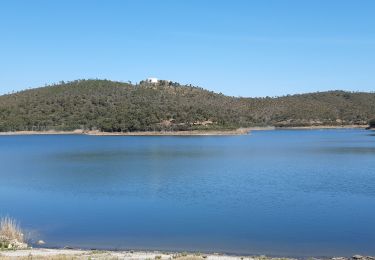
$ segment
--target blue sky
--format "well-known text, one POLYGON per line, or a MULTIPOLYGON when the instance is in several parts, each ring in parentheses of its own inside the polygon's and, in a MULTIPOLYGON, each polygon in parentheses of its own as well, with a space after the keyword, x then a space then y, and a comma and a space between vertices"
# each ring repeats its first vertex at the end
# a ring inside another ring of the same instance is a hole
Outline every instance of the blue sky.
POLYGON ((375 91, 375 1, 371 0, 231 0, 127 0, 118 1, 110 0, 34 1, 0 0, 0 94, 55 82, 86 78, 105 78, 113 80, 136 82, 150 76, 196 85, 232 96, 270 96, 337 89, 356 91, 375 91))

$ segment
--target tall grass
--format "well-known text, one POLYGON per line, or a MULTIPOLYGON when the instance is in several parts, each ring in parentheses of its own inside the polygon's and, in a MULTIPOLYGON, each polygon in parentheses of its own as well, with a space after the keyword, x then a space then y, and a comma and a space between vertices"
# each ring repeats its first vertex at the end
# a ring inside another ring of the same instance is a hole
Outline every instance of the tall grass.
POLYGON ((24 243, 24 236, 22 230, 16 220, 13 219, 9 217, 2 217, 0 220, 0 237, 2 237, 6 238, 10 240, 16 240, 19 242, 24 243))

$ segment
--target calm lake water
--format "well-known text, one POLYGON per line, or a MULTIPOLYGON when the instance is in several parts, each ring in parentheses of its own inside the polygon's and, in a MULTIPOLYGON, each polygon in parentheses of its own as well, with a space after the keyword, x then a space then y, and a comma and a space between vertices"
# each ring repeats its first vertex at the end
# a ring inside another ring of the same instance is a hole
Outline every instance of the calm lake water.
POLYGON ((84 136, 0 136, 0 215, 8 215, 18 219, 34 238, 46 240, 48 246, 66 246, 94 248, 185 250, 216 252, 302 256, 332 255, 375 254, 375 133, 363 130, 282 130, 278 131, 258 131, 246 136, 166 137, 106 137, 84 136))

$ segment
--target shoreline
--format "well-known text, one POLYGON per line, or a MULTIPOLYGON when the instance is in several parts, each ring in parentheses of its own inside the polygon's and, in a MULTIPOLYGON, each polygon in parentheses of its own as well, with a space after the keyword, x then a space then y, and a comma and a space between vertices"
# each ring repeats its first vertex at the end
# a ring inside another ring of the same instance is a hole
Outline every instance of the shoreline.
POLYGON ((100 136, 199 136, 238 135, 245 135, 249 133, 252 129, 248 128, 239 128, 241 129, 229 130, 199 130, 177 131, 148 131, 140 132, 142 131, 128 132, 104 132, 92 130, 88 131, 83 130, 65 131, 56 131, 52 130, 48 131, 26 131, 4 132, 0 132, 0 136, 26 135, 77 135, 100 136))
POLYGON ((61 131, 52 130, 44 131, 24 131, 4 132, 0 132, 0 136, 30 135, 78 135, 101 136, 227 136, 244 135, 248 134, 252 131, 286 130, 314 130, 337 129, 364 129, 368 128, 368 125, 346 125, 342 126, 311 126, 289 127, 273 127, 275 126, 256 127, 240 128, 232 130, 199 130, 177 131, 148 131, 140 132, 142 131, 130 132, 103 132, 95 130, 85 131, 87 130, 61 131))
POLYGON ((0 250, 0 260, 11 259, 31 259, 31 257, 36 257, 36 259, 118 259, 141 260, 169 260, 173 259, 178 260, 296 260, 301 259, 328 260, 375 260, 375 257, 369 256, 355 255, 351 257, 306 257, 308 256, 298 257, 268 256, 262 255, 234 255, 222 253, 181 252, 135 250, 101 250, 93 249, 89 250, 83 249, 74 249, 60 248, 56 249, 50 248, 27 248, 29 249, 11 250, 0 250))
POLYGON ((288 127, 275 127, 275 129, 284 130, 282 129, 289 130, 317 130, 334 129, 367 129, 368 127, 368 125, 347 125, 337 126, 331 125, 333 126, 326 125, 328 126, 306 126, 288 127))

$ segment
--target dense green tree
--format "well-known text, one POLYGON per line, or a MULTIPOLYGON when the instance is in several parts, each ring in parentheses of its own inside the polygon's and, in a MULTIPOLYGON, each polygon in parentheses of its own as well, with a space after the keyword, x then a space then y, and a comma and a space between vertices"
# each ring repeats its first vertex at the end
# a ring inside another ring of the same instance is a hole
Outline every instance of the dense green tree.
POLYGON ((370 120, 369 123, 369 127, 371 128, 375 128, 375 118, 374 118, 370 120))

